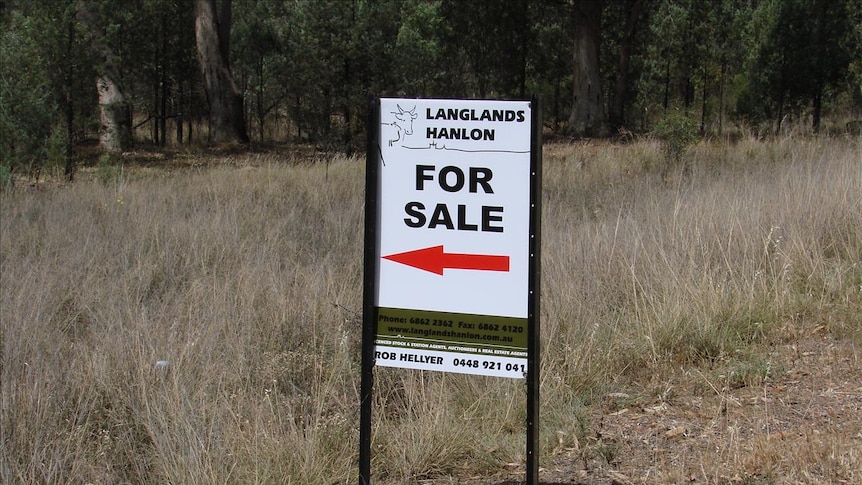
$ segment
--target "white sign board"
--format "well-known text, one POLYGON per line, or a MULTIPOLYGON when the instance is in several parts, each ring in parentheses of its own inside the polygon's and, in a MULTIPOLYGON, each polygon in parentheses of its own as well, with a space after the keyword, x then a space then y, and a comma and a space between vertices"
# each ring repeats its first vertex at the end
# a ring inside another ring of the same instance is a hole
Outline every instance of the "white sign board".
POLYGON ((532 117, 530 101, 445 100, 437 99, 380 99, 380 114, 377 219, 378 246, 376 304, 378 310, 375 354, 377 365, 521 378, 525 371, 530 264, 531 151, 532 117))

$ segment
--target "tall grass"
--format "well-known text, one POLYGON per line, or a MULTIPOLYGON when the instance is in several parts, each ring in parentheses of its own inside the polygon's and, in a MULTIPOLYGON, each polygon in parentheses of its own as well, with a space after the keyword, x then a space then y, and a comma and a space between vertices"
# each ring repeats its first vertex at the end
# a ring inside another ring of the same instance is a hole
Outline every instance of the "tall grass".
MULTIPOLYGON (((858 144, 786 140, 769 145, 750 141, 734 147, 700 146, 696 154, 695 174, 666 186, 656 182, 654 174, 639 172, 639 166, 649 166, 657 156, 653 150, 633 148, 616 162, 622 177, 594 185, 591 174, 566 161, 567 153, 546 155, 548 180, 584 180, 582 187, 549 187, 545 221, 553 221, 544 241, 545 335, 551 344, 572 350, 545 355, 551 369, 560 369, 575 389, 595 389, 595 383, 642 371, 651 376, 672 364, 701 362, 731 353, 738 347, 770 335, 770 328, 797 314, 819 312, 832 301, 858 309, 862 256, 862 160, 858 144)), ((859 317, 839 323, 859 328, 859 317)), ((613 165, 597 159, 592 165, 613 165)))
MULTIPOLYGON (((0 315, 2 334, 0 483, 353 483, 356 478, 362 242, 363 163, 356 159, 336 159, 326 165, 280 164, 276 157, 238 160, 244 168, 211 167, 166 175, 130 171, 47 190, 5 190, 0 203, 0 315)), ((693 366, 748 354, 759 342, 784 338, 804 318, 819 318, 834 333, 862 341, 862 161, 859 140, 789 139, 766 143, 748 139, 732 147, 702 143, 691 150, 692 174, 663 181, 659 172, 664 159, 657 143, 552 145, 545 148, 542 325, 542 446, 546 454, 567 439, 583 438, 589 429, 588 408, 620 381, 658 379, 678 365, 693 366)), ((376 372, 373 471, 382 483, 401 483, 438 476, 491 474, 523 462, 524 385, 518 381, 379 368, 376 372)))
POLYGON ((354 438, 351 431, 356 399, 353 382, 359 324, 354 314, 361 288, 361 184, 355 179, 361 165, 355 160, 344 160, 326 172, 315 166, 220 169, 177 177, 153 177, 114 184, 86 183, 42 193, 4 194, 2 232, 3 398, 3 481, 59 483, 80 481, 190 483, 280 481, 283 477, 298 483, 321 483, 348 477, 354 438), (167 360, 167 367, 155 368, 158 360, 167 360))

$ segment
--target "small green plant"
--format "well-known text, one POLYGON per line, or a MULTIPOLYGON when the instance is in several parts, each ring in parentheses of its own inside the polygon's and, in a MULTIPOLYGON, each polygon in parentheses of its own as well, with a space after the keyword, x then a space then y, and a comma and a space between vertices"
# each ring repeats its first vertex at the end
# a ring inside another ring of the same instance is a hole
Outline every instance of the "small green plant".
POLYGON ((123 177, 123 167, 122 163, 115 163, 110 153, 103 153, 99 160, 99 165, 97 170, 98 178, 103 184, 108 185, 119 183, 123 177))
POLYGON ((696 124, 685 115, 677 110, 673 110, 666 115, 657 123, 653 133, 662 141, 662 149, 664 153, 665 161, 662 173, 663 180, 667 180, 671 167, 683 163, 683 171, 685 175, 690 175, 691 166, 689 160, 682 160, 689 147, 697 141, 698 137, 696 124))
POLYGON ((44 159, 49 170, 58 167, 62 168, 65 165, 67 156, 67 132, 61 121, 54 124, 49 137, 45 140, 44 155, 44 159))
POLYGON ((752 386, 761 386, 768 381, 783 373, 783 369, 780 363, 776 363, 765 357, 752 352, 751 355, 741 355, 730 364, 725 371, 726 384, 729 389, 735 389, 752 386))
POLYGON ((0 165, 0 190, 4 190, 13 187, 14 181, 11 166, 5 163, 0 165))

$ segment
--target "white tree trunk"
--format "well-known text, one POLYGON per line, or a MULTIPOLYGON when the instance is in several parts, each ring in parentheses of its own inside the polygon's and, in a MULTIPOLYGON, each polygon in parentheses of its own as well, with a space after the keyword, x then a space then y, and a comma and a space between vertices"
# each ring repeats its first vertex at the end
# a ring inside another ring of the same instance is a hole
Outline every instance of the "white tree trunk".
POLYGON ((117 153, 127 150, 131 144, 130 115, 130 108, 118 84, 108 75, 98 76, 96 80, 100 110, 100 143, 107 152, 117 153))
POLYGON ((131 122, 131 108, 123 91, 118 68, 119 60, 111 47, 107 43, 102 33, 97 14, 92 3, 85 0, 78 0, 78 19, 88 30, 91 37, 91 45, 94 53, 102 62, 101 71, 96 79, 100 111, 100 144, 107 152, 116 153, 128 150, 132 143, 131 122))

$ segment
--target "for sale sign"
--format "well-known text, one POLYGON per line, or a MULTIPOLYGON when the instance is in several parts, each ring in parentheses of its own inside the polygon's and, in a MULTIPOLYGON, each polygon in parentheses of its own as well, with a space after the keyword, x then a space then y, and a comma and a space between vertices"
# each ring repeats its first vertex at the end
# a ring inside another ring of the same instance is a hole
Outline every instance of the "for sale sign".
POLYGON ((375 155, 371 161, 375 177, 370 178, 374 219, 366 229, 374 235, 373 257, 366 256, 366 272, 372 274, 375 333, 374 359, 375 365, 518 378, 527 372, 531 298, 538 298, 531 286, 537 263, 536 213, 537 161, 532 102, 446 99, 380 99, 375 155))

